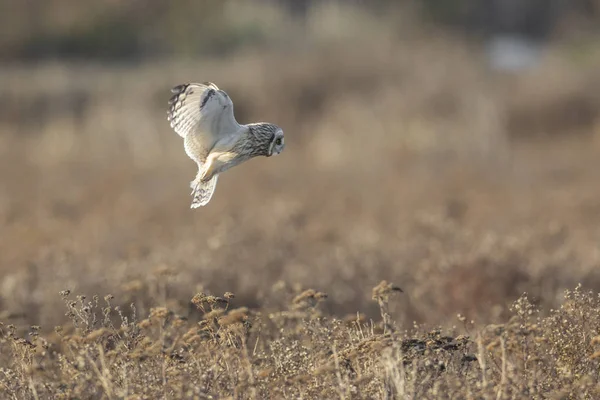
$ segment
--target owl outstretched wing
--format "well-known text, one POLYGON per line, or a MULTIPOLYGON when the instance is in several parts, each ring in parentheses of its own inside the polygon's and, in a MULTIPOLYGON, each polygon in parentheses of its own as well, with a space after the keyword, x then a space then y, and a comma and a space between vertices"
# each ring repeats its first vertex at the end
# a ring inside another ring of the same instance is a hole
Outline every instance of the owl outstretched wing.
POLYGON ((238 131, 240 126, 235 119, 233 112, 233 103, 227 94, 210 81, 203 83, 190 83, 178 85, 171 89, 173 95, 169 101, 169 109, 167 113, 167 118, 175 132, 185 139, 189 135, 195 135, 205 149, 210 149, 219 138, 238 131))

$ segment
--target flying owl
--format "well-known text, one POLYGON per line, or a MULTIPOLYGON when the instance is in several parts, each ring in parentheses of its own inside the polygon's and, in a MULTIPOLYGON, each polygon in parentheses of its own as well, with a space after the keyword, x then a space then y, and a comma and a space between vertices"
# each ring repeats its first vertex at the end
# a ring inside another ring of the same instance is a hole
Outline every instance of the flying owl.
POLYGON ((187 154, 198 166, 198 172, 195 179, 190 183, 193 199, 190 208, 196 208, 208 204, 215 190, 219 174, 256 156, 270 156, 281 153, 285 147, 283 130, 275 124, 263 123, 239 124, 234 117, 233 104, 229 96, 212 82, 189 83, 176 86, 171 90, 174 94, 169 101, 168 119, 173 130, 184 139, 184 147, 187 154))

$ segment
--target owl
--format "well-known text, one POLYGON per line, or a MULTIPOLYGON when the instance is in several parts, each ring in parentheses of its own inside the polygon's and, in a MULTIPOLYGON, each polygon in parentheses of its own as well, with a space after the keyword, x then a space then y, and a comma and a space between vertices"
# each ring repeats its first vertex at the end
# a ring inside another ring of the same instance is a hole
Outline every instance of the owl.
POLYGON ((167 118, 175 132, 184 139, 185 152, 199 166, 196 178, 190 183, 192 197, 191 208, 196 208, 207 205, 214 193, 219 174, 254 157, 261 156, 269 157, 281 153, 285 147, 283 130, 275 124, 263 123, 240 124, 235 120, 232 101, 225 91, 219 89, 213 82, 180 84, 171 89, 173 94, 169 101, 167 118))

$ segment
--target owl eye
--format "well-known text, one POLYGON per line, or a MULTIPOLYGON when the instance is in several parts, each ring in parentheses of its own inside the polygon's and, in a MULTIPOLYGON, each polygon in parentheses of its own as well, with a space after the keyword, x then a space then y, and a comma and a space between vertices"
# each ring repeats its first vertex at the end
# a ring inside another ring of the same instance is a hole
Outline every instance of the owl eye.
POLYGON ((277 138, 275 142, 278 146, 282 144, 282 140, 281 138, 277 138))

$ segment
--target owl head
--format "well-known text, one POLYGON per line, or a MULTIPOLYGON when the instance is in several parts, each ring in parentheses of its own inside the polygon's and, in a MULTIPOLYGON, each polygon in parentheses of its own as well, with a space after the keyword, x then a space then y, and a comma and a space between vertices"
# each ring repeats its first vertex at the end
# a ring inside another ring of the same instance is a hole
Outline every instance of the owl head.
POLYGON ((281 128, 274 126, 277 128, 270 142, 268 156, 272 156, 273 154, 277 155, 281 153, 285 147, 284 134, 281 128))
POLYGON ((283 150, 285 146, 284 135, 283 130, 275 124, 266 123, 249 124, 251 133, 255 138, 258 143, 260 143, 263 151, 263 155, 269 157, 275 154, 276 155, 280 154, 283 150))

